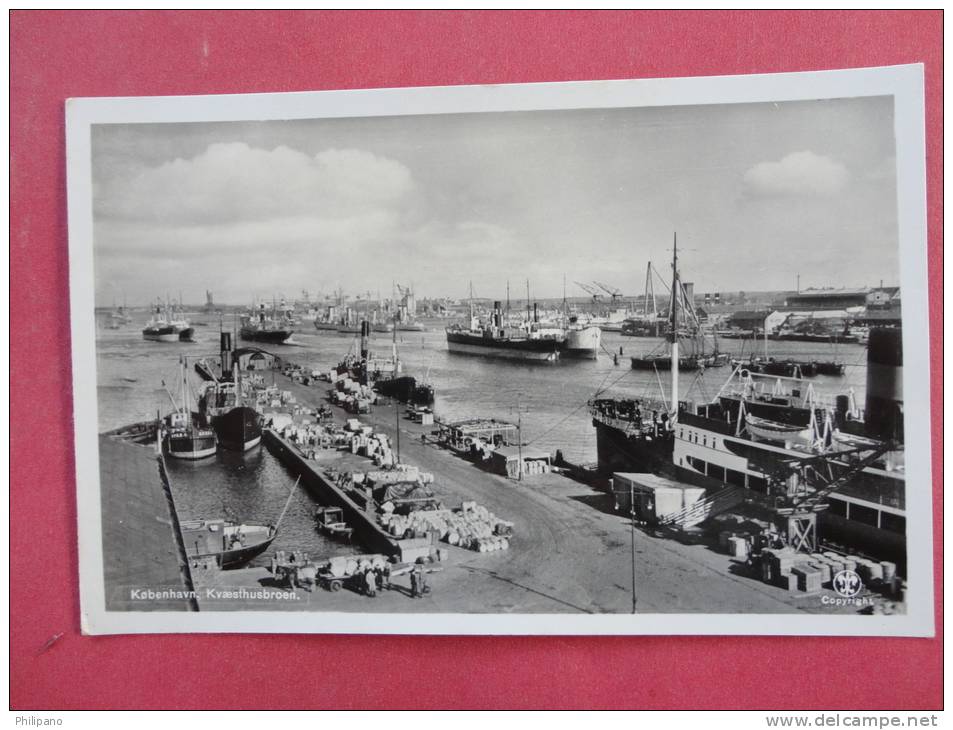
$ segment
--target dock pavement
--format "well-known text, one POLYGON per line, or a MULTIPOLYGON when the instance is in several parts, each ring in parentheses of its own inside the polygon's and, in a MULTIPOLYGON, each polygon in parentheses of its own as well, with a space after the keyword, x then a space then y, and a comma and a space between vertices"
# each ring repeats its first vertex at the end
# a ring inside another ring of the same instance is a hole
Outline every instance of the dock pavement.
MULTIPOLYGON (((395 588, 370 598, 348 590, 332 593, 319 589, 311 593, 299 588, 293 599, 251 600, 221 598, 222 589, 288 589, 276 585, 267 569, 257 568, 194 575, 201 610, 279 610, 464 613, 628 613, 632 611, 632 530, 628 519, 613 512, 610 496, 556 473, 527 476, 521 482, 488 472, 438 445, 431 435, 432 426, 422 426, 405 419, 403 406, 375 406, 372 413, 359 415, 361 421, 388 435, 395 446, 399 423, 401 461, 434 474, 433 490, 449 507, 473 500, 515 524, 509 550, 483 554, 444 544, 449 556, 428 579, 433 591, 423 598, 411 599, 406 576, 395 579, 395 588)), ((789 592, 750 578, 736 560, 692 539, 680 540, 645 529, 634 530, 637 611, 641 613, 823 613, 846 612, 821 603, 821 594, 789 592)), ((304 386, 276 373, 276 384, 293 392, 299 403, 314 408, 326 402, 327 382, 304 386)), ((334 452, 319 452, 317 462, 341 460, 334 452)), ((340 423, 351 415, 334 406, 335 420, 340 423)))

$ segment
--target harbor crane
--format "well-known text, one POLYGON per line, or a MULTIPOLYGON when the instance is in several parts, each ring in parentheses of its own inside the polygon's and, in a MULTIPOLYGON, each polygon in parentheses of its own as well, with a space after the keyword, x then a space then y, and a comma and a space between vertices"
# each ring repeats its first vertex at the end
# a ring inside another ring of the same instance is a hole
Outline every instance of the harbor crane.
POLYGON ((774 511, 778 518, 786 520, 787 544, 797 551, 812 553, 818 551, 818 540, 816 526, 817 514, 829 507, 828 496, 839 491, 849 484, 851 479, 884 456, 887 452, 896 449, 896 445, 887 440, 874 446, 864 446, 831 454, 785 460, 769 479, 770 489, 776 500, 774 511), (844 457, 848 457, 848 461, 840 461, 844 457))
POLYGON ((611 298, 612 304, 623 297, 621 290, 615 287, 611 287, 597 281, 592 281, 595 285, 607 293, 611 298))
POLYGON ((589 294, 591 295, 593 302, 598 302, 602 296, 602 295, 598 290, 591 286, 580 282, 576 280, 574 283, 589 294))

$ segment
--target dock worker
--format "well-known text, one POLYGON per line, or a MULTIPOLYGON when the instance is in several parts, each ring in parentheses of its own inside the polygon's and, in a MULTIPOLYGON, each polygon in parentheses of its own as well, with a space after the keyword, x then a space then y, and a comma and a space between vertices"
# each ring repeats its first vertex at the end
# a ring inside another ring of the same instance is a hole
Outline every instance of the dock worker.
POLYGON ((413 597, 418 598, 422 597, 427 591, 425 575, 422 564, 416 564, 411 575, 412 589, 413 597))
POLYGON ((374 571, 369 569, 365 572, 364 576, 366 585, 366 592, 368 596, 372 597, 376 596, 377 586, 376 577, 374 571))

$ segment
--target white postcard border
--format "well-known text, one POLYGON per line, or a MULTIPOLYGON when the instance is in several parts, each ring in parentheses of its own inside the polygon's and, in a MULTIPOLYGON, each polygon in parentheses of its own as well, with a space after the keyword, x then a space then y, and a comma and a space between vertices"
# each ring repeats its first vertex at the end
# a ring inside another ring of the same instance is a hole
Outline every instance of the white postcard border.
POLYGON ((82 630, 91 634, 204 632, 415 634, 620 634, 934 636, 933 513, 932 500, 923 66, 908 65, 879 68, 763 75, 306 92, 209 96, 96 98, 68 99, 66 137, 74 425, 82 630), (91 134, 92 124, 233 121, 437 114, 478 112, 692 105, 805 100, 887 95, 895 98, 900 279, 904 302, 903 332, 905 424, 908 575, 907 614, 888 616, 721 614, 574 615, 554 614, 383 614, 320 612, 118 612, 105 610, 99 472, 94 299, 91 134))

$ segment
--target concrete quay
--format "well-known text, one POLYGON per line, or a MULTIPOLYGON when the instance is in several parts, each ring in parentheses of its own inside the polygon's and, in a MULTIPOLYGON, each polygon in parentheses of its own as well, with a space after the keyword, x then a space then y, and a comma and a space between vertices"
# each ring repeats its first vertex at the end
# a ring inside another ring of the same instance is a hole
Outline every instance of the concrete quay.
MULTIPOLYGON (((313 594, 298 588, 295 599, 251 600, 202 599, 203 588, 278 588, 266 569, 256 568, 195 576, 202 609, 288 610, 463 613, 628 613, 632 611, 631 527, 627 519, 612 512, 611 497, 558 474, 535 475, 518 482, 489 472, 441 447, 430 437, 431 426, 421 426, 404 418, 402 406, 377 406, 372 413, 359 415, 359 420, 390 436, 395 446, 400 432, 400 460, 434 474, 433 490, 449 507, 471 499, 516 524, 509 550, 484 554, 447 546, 449 557, 429 579, 433 592, 422 599, 410 599, 407 586, 396 579, 397 587, 371 598, 346 590, 333 594, 318 588, 313 594)), ((789 592, 742 575, 743 565, 707 546, 640 529, 634 532, 637 609, 639 613, 853 613, 823 603, 821 597, 831 591, 811 594, 789 592)), ((275 376, 281 389, 292 391, 300 404, 313 408, 325 401, 326 383, 304 387, 279 374, 275 376)), ((315 462, 333 464, 361 457, 337 452, 320 452, 315 462)), ((350 416, 335 408, 338 422, 350 416)))
POLYGON ((181 546, 175 507, 160 470, 160 463, 154 447, 138 445, 102 434, 99 440, 105 603, 106 611, 186 611, 198 609, 195 601, 187 596, 192 588, 190 571, 181 546), (158 597, 141 593, 147 590, 159 593, 158 597))

